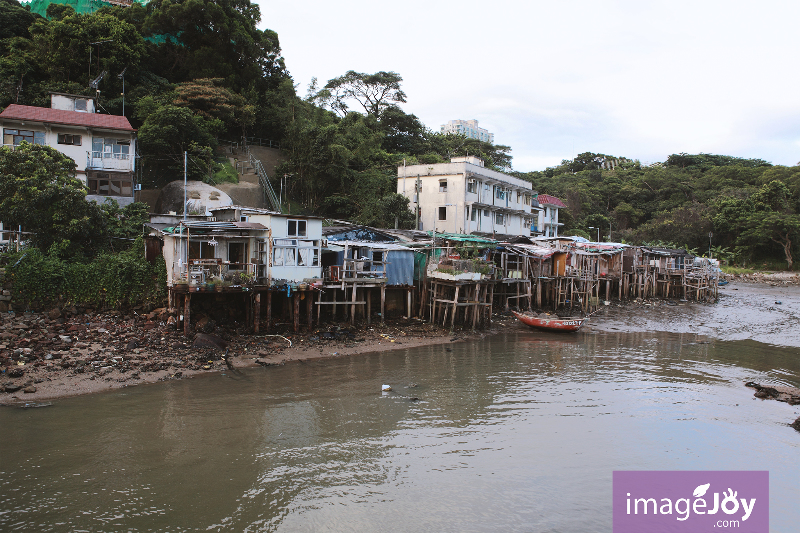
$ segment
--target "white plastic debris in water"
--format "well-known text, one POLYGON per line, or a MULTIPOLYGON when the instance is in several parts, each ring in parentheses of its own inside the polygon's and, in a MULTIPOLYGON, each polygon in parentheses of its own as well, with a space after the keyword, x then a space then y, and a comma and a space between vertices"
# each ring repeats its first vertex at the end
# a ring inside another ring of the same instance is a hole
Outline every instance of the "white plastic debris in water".
POLYGON ((384 384, 383 386, 382 384, 382 390, 383 392, 392 391, 392 387, 389 385, 384 384))

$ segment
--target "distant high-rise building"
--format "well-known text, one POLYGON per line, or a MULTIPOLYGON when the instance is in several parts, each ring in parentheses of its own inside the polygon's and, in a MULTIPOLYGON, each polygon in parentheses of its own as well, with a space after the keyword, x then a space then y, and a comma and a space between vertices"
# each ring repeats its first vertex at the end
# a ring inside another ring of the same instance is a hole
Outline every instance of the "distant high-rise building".
POLYGON ((494 140, 494 135, 487 130, 478 126, 478 120, 451 120, 446 124, 441 126, 441 133, 463 135, 467 137, 476 139, 493 144, 494 140))

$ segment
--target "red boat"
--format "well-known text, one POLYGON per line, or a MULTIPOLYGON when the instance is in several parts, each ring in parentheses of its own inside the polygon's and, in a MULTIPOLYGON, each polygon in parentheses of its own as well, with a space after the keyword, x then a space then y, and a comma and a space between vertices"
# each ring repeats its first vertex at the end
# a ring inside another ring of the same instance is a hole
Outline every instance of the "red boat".
POLYGON ((576 317, 558 317, 554 315, 552 318, 548 317, 542 318, 535 316, 523 314, 512 311, 513 314, 523 323, 531 327, 548 331, 571 332, 575 332, 579 330, 588 319, 576 317))

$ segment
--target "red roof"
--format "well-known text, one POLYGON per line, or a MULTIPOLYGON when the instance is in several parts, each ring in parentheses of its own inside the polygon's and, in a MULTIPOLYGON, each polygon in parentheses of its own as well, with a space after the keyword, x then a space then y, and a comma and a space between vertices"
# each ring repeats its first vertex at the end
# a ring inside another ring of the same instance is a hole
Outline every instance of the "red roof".
POLYGON ((135 132, 126 117, 113 115, 72 111, 38 107, 10 104, 0 115, 0 119, 27 120, 31 121, 94 128, 114 129, 135 132))
POLYGON ((537 200, 540 205, 552 205, 561 208, 567 208, 567 206, 559 199, 553 196, 545 194, 539 194, 537 200))

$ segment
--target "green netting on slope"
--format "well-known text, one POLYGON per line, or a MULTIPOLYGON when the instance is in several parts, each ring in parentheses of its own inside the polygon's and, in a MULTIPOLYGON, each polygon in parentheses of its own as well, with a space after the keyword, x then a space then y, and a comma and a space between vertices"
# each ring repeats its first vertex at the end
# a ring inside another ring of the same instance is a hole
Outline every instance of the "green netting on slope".
MULTIPOLYGON (((111 3, 101 0, 33 0, 28 3, 23 3, 23 5, 29 5, 31 11, 45 17, 48 6, 53 3, 64 5, 69 5, 79 14, 87 14, 92 13, 103 7, 112 5, 111 3)), ((133 0, 135 3, 146 4, 149 0, 133 0)))

